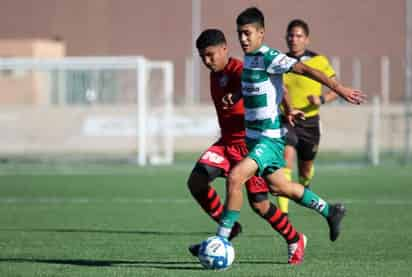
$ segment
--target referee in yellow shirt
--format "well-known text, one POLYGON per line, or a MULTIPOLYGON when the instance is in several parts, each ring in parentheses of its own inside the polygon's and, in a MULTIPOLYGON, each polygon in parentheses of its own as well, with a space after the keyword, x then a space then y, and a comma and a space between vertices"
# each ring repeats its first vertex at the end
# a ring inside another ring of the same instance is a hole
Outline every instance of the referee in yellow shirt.
MULTIPOLYGON (((322 94, 322 85, 319 83, 301 75, 293 73, 288 73, 284 75, 284 85, 288 92, 289 101, 292 108, 302 110, 305 114, 305 120, 296 120, 295 126, 287 126, 288 132, 286 137, 285 158, 287 167, 285 170, 286 177, 290 180, 292 179, 292 170, 295 159, 297 155, 299 182, 308 187, 314 174, 314 160, 317 153, 320 139, 320 128, 319 107, 323 104, 330 102, 336 99, 337 95, 332 91, 322 94)), ((336 73, 325 56, 321 55, 307 49, 309 42, 309 27, 307 23, 300 19, 294 19, 288 25, 286 35, 286 40, 289 51, 287 54, 310 66, 323 72, 329 77, 334 77, 336 73)), ((280 196, 278 200, 279 207, 283 213, 288 213, 288 199, 280 196)))

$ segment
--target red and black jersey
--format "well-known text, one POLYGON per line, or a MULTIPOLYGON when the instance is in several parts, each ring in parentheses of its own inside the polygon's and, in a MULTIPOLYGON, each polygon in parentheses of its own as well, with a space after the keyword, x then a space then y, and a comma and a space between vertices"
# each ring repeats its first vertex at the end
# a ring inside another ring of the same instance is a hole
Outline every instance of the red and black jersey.
POLYGON ((213 100, 216 109, 223 142, 227 144, 236 144, 244 141, 245 136, 243 99, 242 98, 229 107, 225 106, 222 100, 223 97, 229 93, 235 95, 239 95, 241 92, 241 76, 243 67, 243 63, 239 60, 234 58, 229 58, 229 60, 223 71, 219 72, 211 72, 210 77, 211 96, 213 100))

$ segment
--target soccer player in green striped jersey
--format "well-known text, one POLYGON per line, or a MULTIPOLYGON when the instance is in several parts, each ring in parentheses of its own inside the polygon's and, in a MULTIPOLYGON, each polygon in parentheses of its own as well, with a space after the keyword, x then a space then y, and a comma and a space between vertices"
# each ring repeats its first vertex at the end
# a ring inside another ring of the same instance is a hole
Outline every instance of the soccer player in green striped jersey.
POLYGON ((244 100, 245 112, 246 142, 250 154, 232 169, 227 179, 228 191, 224 213, 221 219, 217 233, 218 236, 228 237, 234 223, 238 220, 243 201, 242 190, 243 184, 254 175, 263 176, 269 185, 272 193, 278 196, 285 196, 303 206, 314 210, 326 219, 330 230, 330 240, 335 242, 340 232, 340 224, 346 211, 342 204, 331 204, 312 191, 299 184, 287 180, 283 171, 285 164, 284 158, 285 136, 286 130, 282 125, 280 118, 281 113, 279 108, 283 95, 282 74, 291 71, 295 73, 304 75, 327 86, 348 102, 354 104, 361 104, 366 96, 361 92, 343 86, 339 82, 328 77, 324 74, 280 52, 263 44, 264 34, 264 16, 259 9, 253 7, 245 10, 236 18, 238 37, 241 47, 245 54, 244 61, 244 69, 242 75, 242 92, 244 100))

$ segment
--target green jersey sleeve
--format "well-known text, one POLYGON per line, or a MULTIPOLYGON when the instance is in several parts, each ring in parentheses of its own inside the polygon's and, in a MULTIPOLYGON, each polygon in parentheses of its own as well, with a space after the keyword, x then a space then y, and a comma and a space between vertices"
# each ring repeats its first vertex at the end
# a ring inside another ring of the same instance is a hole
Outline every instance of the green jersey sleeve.
POLYGON ((290 71, 293 66, 296 62, 298 62, 295 58, 289 57, 283 53, 275 49, 268 49, 270 50, 265 53, 264 62, 265 60, 266 71, 270 74, 282 74, 287 72, 290 71))

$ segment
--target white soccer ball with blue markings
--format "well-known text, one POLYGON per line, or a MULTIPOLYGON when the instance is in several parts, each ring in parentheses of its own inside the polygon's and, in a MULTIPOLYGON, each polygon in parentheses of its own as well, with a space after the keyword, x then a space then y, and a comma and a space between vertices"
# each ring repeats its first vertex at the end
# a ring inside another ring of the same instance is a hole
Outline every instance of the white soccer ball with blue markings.
POLYGON ((208 269, 219 270, 227 269, 233 263, 235 256, 234 249, 231 243, 227 240, 218 236, 212 236, 202 242, 199 249, 199 253, 198 257, 200 262, 204 268, 208 269))

